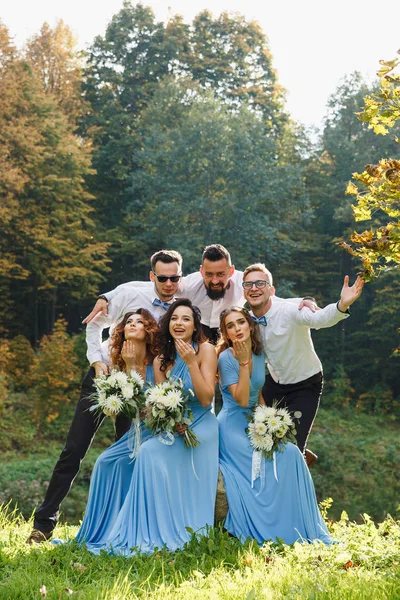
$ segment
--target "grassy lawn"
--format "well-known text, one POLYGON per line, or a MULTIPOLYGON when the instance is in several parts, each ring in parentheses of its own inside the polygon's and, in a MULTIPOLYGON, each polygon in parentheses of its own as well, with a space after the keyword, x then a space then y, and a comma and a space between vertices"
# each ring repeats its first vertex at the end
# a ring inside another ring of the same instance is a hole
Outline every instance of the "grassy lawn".
POLYGON ((138 555, 128 559, 104 554, 96 557, 72 541, 78 528, 65 525, 57 526, 56 535, 71 542, 57 547, 48 542, 35 546, 26 546, 25 541, 31 526, 21 516, 7 515, 3 511, 0 516, 0 600, 24 600, 42 598, 53 600, 71 597, 83 600, 178 599, 263 599, 267 600, 294 599, 400 599, 400 523, 390 518, 377 526, 367 516, 361 524, 348 521, 345 515, 340 521, 328 524, 337 543, 329 547, 319 544, 295 544, 291 546, 267 543, 261 549, 250 540, 242 545, 220 529, 211 529, 208 536, 192 539, 183 550, 175 553, 163 550, 150 555, 138 555))

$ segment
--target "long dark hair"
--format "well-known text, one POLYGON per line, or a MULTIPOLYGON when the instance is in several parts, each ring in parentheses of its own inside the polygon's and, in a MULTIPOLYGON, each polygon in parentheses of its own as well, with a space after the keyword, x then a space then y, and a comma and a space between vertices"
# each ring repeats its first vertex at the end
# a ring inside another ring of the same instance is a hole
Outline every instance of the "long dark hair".
POLYGON ((156 344, 161 363, 160 370, 164 373, 171 364, 175 362, 177 354, 173 338, 169 330, 171 318, 176 309, 180 306, 185 306, 191 309, 194 322, 194 330, 192 338, 192 342, 196 345, 196 354, 198 351, 198 344, 202 343, 207 340, 202 331, 201 324, 201 312, 189 299, 183 298, 175 301, 161 318, 159 322, 159 332, 156 338, 156 344))
POLYGON ((262 346, 259 331, 250 315, 249 311, 245 308, 240 306, 233 306, 226 309, 220 314, 220 337, 217 344, 217 357, 227 348, 232 346, 231 340, 229 340, 226 327, 225 320, 228 315, 233 312, 239 312, 245 317, 250 327, 250 335, 252 351, 254 354, 259 355, 262 353, 262 346))
POLYGON ((122 345, 125 340, 124 331, 125 326, 130 316, 134 314, 142 315, 146 333, 145 341, 146 343, 146 358, 147 364, 152 364, 157 352, 155 346, 155 337, 159 330, 158 326, 156 321, 149 311, 141 307, 140 309, 126 313, 121 321, 116 325, 110 340, 109 351, 113 367, 117 367, 121 370, 125 370, 125 363, 121 355, 122 345))

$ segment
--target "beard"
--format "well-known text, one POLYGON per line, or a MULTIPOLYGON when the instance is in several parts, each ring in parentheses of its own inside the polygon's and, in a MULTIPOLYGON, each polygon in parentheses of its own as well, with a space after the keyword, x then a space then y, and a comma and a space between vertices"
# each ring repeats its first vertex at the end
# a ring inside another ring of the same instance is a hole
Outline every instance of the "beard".
POLYGON ((225 295, 226 292, 229 287, 229 282, 228 285, 225 287, 215 289, 209 288, 211 287, 206 287, 206 292, 208 296, 211 300, 217 300, 222 299, 225 295))

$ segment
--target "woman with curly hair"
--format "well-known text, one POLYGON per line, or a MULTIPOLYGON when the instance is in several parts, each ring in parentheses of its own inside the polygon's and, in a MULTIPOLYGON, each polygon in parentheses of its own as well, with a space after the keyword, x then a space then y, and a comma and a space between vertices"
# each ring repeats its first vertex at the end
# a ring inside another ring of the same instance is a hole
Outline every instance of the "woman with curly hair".
POLYGON ((195 393, 189 402, 194 418, 191 428, 199 441, 199 446, 193 449, 185 446, 183 437, 177 432, 172 443, 167 444, 157 435, 143 440, 136 459, 129 490, 114 527, 102 548, 127 557, 137 550, 148 553, 157 548, 166 547, 171 550, 181 548, 191 537, 190 530, 205 534, 206 526, 213 526, 218 469, 218 429, 216 417, 211 411, 217 365, 215 348, 203 340, 199 311, 188 299, 181 299, 174 302, 161 319, 157 343, 159 354, 154 362, 155 382, 160 383, 166 379, 168 373, 171 378, 182 380, 185 390, 195 393))
POLYGON ((294 542, 319 540, 330 544, 331 539, 319 511, 312 480, 304 459, 297 446, 288 442, 281 451, 275 453, 276 464, 274 469, 273 461, 262 458, 259 477, 253 481, 253 449, 246 431, 248 423, 246 418, 256 404, 265 404, 261 392, 265 377, 265 362, 258 330, 246 308, 235 306, 222 312, 220 318, 220 328, 221 336, 217 346, 218 361, 223 407, 218 416, 220 451, 220 468, 223 475, 229 508, 225 523, 228 532, 242 540, 250 537, 260 542, 280 539, 289 544, 294 542))
MULTIPOLYGON (((135 460, 132 456, 134 430, 133 428, 98 457, 92 473, 88 502, 81 527, 77 536, 78 542, 85 542, 90 550, 97 552, 101 549, 114 525, 127 494, 134 467, 135 460)), ((155 355, 155 337, 158 332, 158 326, 152 315, 145 309, 141 308, 133 312, 127 312, 122 320, 115 328, 109 344, 109 351, 111 359, 111 366, 125 372, 135 371, 140 374, 147 385, 154 383, 153 363, 155 355)), ((141 435, 143 440, 151 434, 141 422, 141 435)), ((125 419, 129 426, 128 418, 120 416, 120 420, 125 419)))

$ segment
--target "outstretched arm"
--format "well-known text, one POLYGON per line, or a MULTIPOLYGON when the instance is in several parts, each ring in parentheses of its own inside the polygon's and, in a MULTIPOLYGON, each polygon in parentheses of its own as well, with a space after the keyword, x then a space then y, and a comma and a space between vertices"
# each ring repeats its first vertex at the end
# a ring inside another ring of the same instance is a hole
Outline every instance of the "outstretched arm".
POLYGON ((84 324, 90 323, 99 313, 103 316, 108 316, 108 305, 110 301, 116 298, 120 298, 123 293, 127 292, 129 296, 134 295, 136 290, 139 288, 153 288, 153 284, 149 281, 132 281, 118 286, 113 290, 101 295, 98 299, 92 310, 86 318, 81 322, 84 324))
POLYGON ((349 287, 349 277, 345 276, 340 298, 339 302, 327 305, 325 308, 313 313, 309 310, 305 309, 301 311, 291 311, 290 318, 298 325, 317 329, 330 327, 349 316, 348 308, 358 299, 362 292, 364 282, 361 277, 358 277, 353 286, 349 287))
POLYGON ((355 282, 352 286, 349 286, 349 276, 345 275, 344 282, 341 292, 340 299, 338 303, 338 309, 342 312, 346 312, 351 305, 360 297, 365 282, 359 275, 355 282))

